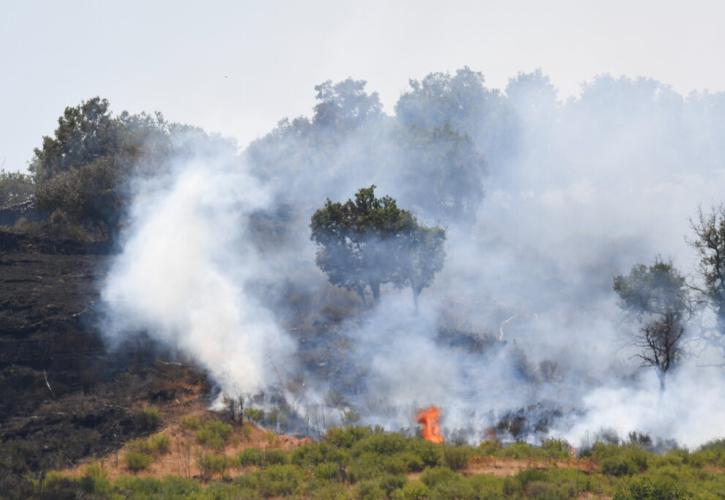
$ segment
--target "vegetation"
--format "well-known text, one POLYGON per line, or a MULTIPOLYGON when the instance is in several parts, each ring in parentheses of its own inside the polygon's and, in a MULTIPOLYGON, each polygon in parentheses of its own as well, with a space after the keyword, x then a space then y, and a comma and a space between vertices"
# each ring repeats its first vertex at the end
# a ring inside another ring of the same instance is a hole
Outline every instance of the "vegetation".
POLYGON ((358 190, 354 199, 344 203, 334 202, 328 199, 324 207, 315 212, 311 221, 312 239, 320 246, 316 259, 317 264, 327 275, 331 283, 357 292, 364 301, 368 287, 375 301, 379 298, 381 285, 389 283, 397 287, 410 287, 416 300, 423 289, 431 285, 435 275, 443 267, 445 231, 437 227, 430 228, 419 224, 416 219, 409 211, 398 208, 396 201, 388 196, 377 198, 374 191, 375 186, 358 190))
POLYGON ((678 362, 682 354, 682 343, 685 332, 684 321, 689 310, 688 297, 688 289, 684 278, 671 263, 656 259, 653 265, 647 266, 642 264, 634 266, 628 275, 615 277, 613 286, 620 298, 622 308, 634 315, 640 322, 639 333, 633 342, 641 351, 637 354, 644 366, 656 367, 662 389, 665 387, 665 376, 678 362))
POLYGON ((35 188, 32 176, 18 172, 7 172, 4 170, 0 170, 0 207, 10 206, 25 201, 31 197, 35 188))
MULTIPOLYGON (((569 446, 565 441, 550 440, 536 446, 520 443, 508 445, 487 441, 477 447, 467 446, 434 445, 416 437, 408 437, 371 428, 351 427, 330 430, 319 442, 306 444, 292 451, 265 449, 244 449, 237 462, 222 454, 204 453, 197 459, 203 478, 207 483, 175 477, 155 478, 122 477, 111 483, 98 463, 86 468, 84 478, 72 479, 53 474, 34 484, 35 494, 58 495, 64 492, 82 492, 95 498, 128 497, 223 498, 296 497, 319 498, 385 498, 400 499, 445 498, 475 499, 482 498, 540 498, 565 499, 599 495, 624 499, 716 498, 725 489, 725 477, 718 467, 725 465, 725 444, 721 441, 712 442, 693 452, 675 448, 660 454, 651 451, 639 444, 648 440, 636 438, 622 444, 598 442, 582 452, 579 464, 591 468, 591 472, 560 465, 553 467, 554 461, 571 460, 569 446), (530 466, 508 477, 470 473, 470 466, 484 459, 518 460, 530 466), (243 468, 232 475, 232 468, 243 468)), ((141 470, 149 465, 142 457, 136 470, 141 470)))
POLYGON ((196 438, 199 443, 206 447, 217 450, 222 450, 228 441, 232 433, 232 426, 218 419, 211 419, 202 423, 196 433, 196 438))
POLYGON ((721 205, 707 213, 700 210, 697 220, 691 223, 696 237, 691 243, 698 252, 699 256, 699 272, 704 284, 704 289, 700 290, 704 298, 716 313, 720 333, 725 334, 725 205, 721 205))

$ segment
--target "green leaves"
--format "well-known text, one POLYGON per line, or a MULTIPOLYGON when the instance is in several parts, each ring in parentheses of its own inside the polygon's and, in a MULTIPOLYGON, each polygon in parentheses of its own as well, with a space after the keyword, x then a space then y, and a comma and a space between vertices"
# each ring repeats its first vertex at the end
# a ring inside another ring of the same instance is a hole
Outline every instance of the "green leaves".
POLYGON ((319 245, 316 260, 318 265, 327 275, 331 283, 357 292, 364 302, 368 286, 374 298, 378 299, 380 286, 388 282, 397 287, 411 286, 416 297, 423 289, 431 284, 435 275, 443 267, 445 231, 437 227, 429 228, 419 224, 412 213, 398 207, 396 201, 388 195, 378 199, 375 195, 375 185, 358 190, 354 199, 343 203, 327 200, 324 207, 315 212, 311 220, 311 239, 319 245))

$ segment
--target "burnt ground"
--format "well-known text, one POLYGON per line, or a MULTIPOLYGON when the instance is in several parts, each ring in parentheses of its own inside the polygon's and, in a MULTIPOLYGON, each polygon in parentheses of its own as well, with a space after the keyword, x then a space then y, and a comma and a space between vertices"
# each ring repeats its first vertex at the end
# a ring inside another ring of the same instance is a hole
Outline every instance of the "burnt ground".
POLYGON ((40 475, 46 470, 68 467, 86 457, 104 455, 121 447, 126 440, 151 432, 154 428, 143 416, 142 407, 151 404, 158 407, 163 415, 174 402, 184 398, 206 383, 203 374, 185 365, 163 362, 166 356, 147 339, 139 339, 112 350, 105 345, 98 328, 99 323, 95 307, 99 294, 98 288, 109 261, 107 245, 39 238, 0 230, 0 492, 20 491, 24 479, 40 475))

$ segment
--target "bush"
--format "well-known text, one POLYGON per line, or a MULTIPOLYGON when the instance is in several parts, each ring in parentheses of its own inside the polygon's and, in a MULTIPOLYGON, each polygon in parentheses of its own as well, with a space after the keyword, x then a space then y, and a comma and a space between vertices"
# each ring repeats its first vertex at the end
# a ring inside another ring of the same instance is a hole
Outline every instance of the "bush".
POLYGON ((262 456, 262 452, 260 449, 252 448, 247 448, 242 451, 239 455, 238 459, 240 466, 261 466, 263 461, 262 456))
POLYGON ((156 430, 159 426, 161 422, 161 416, 160 411, 156 408, 148 407, 134 414, 133 420, 134 422, 134 427, 141 432, 150 432, 156 430))
POLYGON ((259 422, 263 420, 264 418, 264 411, 254 408, 249 408, 244 411, 244 413, 248 419, 252 421, 259 422))
POLYGON ((314 476, 319 479, 330 481, 341 481, 343 478, 343 474, 341 470, 340 465, 333 463, 322 463, 315 466, 314 471, 314 476))
POLYGON ((559 459, 568 459, 571 455, 571 447, 567 441, 554 439, 547 439, 542 441, 541 446, 541 450, 546 458, 559 459))
POLYGON ((631 499, 644 500, 676 500, 680 499, 691 498, 684 488, 677 484, 674 480, 662 478, 655 480, 645 477, 638 477, 627 482, 619 489, 614 497, 615 500, 627 500, 631 499))
POLYGON ((190 430, 198 430, 202 424, 201 420, 198 416, 194 415, 188 415, 181 418, 180 424, 182 428, 190 430))
POLYGON ((424 471, 420 478, 423 483, 429 488, 433 488, 439 484, 452 481, 459 476, 453 471, 446 467, 434 467, 436 468, 431 468, 424 471))
POLYGON ((402 488, 397 496, 397 498, 404 500, 424 500, 430 498, 430 489, 423 483, 417 480, 407 482, 402 488))
POLYGON ((202 424, 196 435, 197 441, 204 446, 218 450, 222 450, 226 444, 232 432, 232 426, 217 419, 212 419, 202 424))
POLYGON ((468 464, 472 451, 470 448, 462 446, 460 447, 445 446, 443 453, 443 458, 446 466, 455 471, 464 469, 468 464))
POLYGON ((124 459, 126 467, 128 470, 134 473, 147 469, 153 461, 153 457, 145 453, 132 450, 126 452, 124 459))
POLYGON ((170 446, 170 441, 169 437, 163 434, 158 434, 145 439, 139 439, 131 441, 127 445, 128 450, 151 456, 156 456, 168 453, 170 446))
POLYGON ((343 448, 352 448, 356 443, 372 434, 373 430, 368 427, 345 427, 341 428, 332 428, 328 430, 324 438, 324 441, 336 447, 343 448))
POLYGON ((209 479, 216 474, 222 475, 223 477, 229 464, 226 456, 214 454, 202 454, 198 460, 198 464, 204 478, 209 479))
POLYGON ((302 481, 303 474, 298 467, 291 465, 274 465, 255 473, 258 481, 258 490, 259 494, 265 497, 292 495, 297 489, 302 481))

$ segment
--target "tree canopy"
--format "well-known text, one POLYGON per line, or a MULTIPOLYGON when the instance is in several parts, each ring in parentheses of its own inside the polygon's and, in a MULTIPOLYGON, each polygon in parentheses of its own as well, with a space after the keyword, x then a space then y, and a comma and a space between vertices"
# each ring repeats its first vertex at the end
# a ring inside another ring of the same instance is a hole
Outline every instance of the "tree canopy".
POLYGON ((640 323, 639 331, 634 340, 634 345, 640 350, 637 355, 644 365, 656 367, 662 388, 664 390, 666 373, 677 364, 682 354, 682 340, 685 334, 684 319, 689 310, 688 291, 685 279, 671 262, 664 262, 658 258, 652 265, 639 264, 634 266, 628 275, 621 275, 614 278, 613 288, 620 298, 620 306, 637 317, 640 323))
POLYGON ((327 275, 331 283, 357 292, 365 302, 367 288, 376 300, 380 297, 380 285, 389 283, 397 287, 410 287, 416 299, 423 289, 431 285, 435 275, 443 267, 445 231, 437 227, 426 227, 418 223, 414 215, 408 211, 398 207, 396 201, 389 196, 375 197, 375 185, 358 190, 354 198, 342 203, 327 200, 324 207, 315 212, 311 220, 311 237, 319 246, 316 258, 317 264, 327 275))
POLYGON ((697 220, 692 223, 696 238, 691 243, 699 253, 699 272, 704 284, 703 295, 715 312, 718 320, 718 330, 725 335, 725 205, 721 205, 707 213, 700 210, 697 220))

